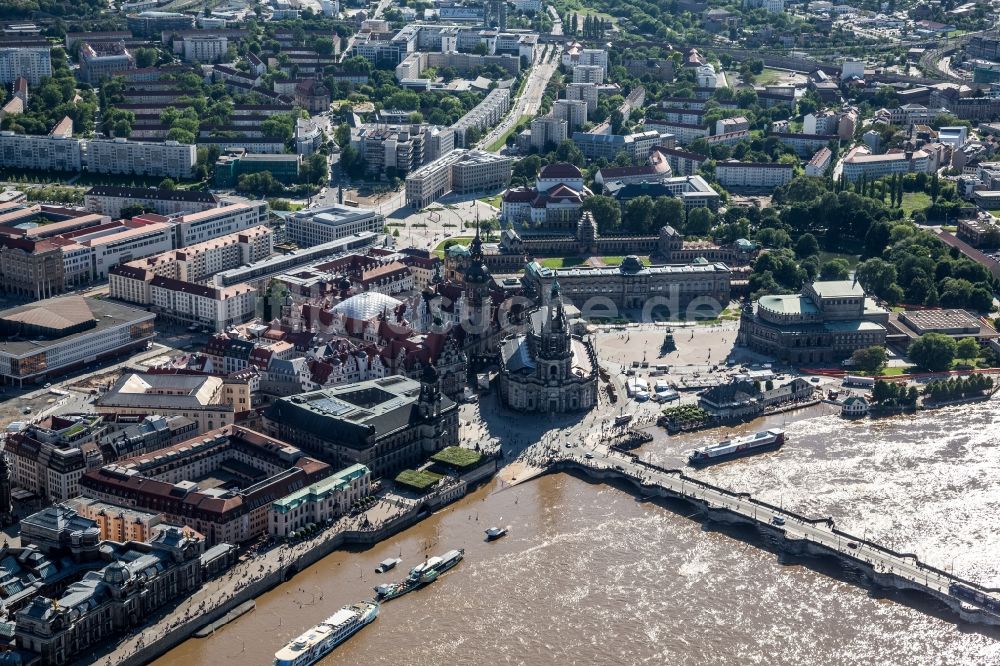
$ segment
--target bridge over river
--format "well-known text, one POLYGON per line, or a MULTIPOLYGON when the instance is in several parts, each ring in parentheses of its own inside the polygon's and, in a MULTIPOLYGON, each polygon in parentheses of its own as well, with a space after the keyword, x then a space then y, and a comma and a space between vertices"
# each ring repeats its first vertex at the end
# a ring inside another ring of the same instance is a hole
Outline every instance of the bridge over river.
POLYGON ((965 622, 1000 626, 1000 589, 986 588, 920 561, 915 554, 897 552, 870 541, 839 530, 831 518, 810 518, 756 499, 745 493, 737 493, 688 476, 681 470, 663 468, 646 462, 630 453, 600 447, 595 450, 570 449, 559 453, 550 471, 576 471, 594 480, 617 480, 630 484, 643 499, 669 498, 685 501, 696 509, 695 515, 708 522, 754 527, 762 539, 775 545, 779 553, 797 556, 826 556, 839 560, 843 568, 859 572, 873 587, 923 592, 945 604, 965 622))

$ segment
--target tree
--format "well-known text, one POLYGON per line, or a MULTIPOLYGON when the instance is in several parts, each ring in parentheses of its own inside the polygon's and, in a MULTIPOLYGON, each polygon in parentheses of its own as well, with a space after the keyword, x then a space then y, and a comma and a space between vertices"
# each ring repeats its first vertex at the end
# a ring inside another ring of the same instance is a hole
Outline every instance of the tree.
POLYGON ((770 228, 763 228, 758 231, 755 237, 758 242, 765 247, 774 248, 781 248, 790 245, 790 238, 788 233, 782 229, 770 228))
POLYGON ((819 253, 819 244, 815 236, 809 232, 801 236, 796 243, 795 249, 795 253, 798 258, 802 259, 819 253))
POLYGON ((820 269, 820 276, 822 280, 845 280, 849 275, 850 268, 849 264, 845 259, 839 258, 835 258, 823 263, 820 269))
POLYGON ((886 364, 887 358, 887 352, 884 346, 875 345, 857 350, 852 354, 851 359, 855 367, 864 372, 870 374, 878 374, 886 364))
POLYGON ((153 48, 140 48, 136 50, 134 55, 136 67, 141 68, 148 68, 154 66, 158 59, 157 51, 153 48))
POLYGON ((174 180, 170 178, 164 178, 159 184, 159 189, 170 190, 176 190, 176 184, 174 180))
POLYGON ((963 359, 977 359, 981 350, 979 344, 974 337, 967 337, 958 341, 956 345, 956 357, 963 359))
POLYGON ((872 258, 860 263, 856 270, 856 276, 860 284, 868 291, 882 298, 889 300, 887 295, 893 286, 899 289, 895 283, 897 276, 897 270, 893 264, 878 258, 872 258))
POLYGON ((698 236, 704 236, 708 234, 714 221, 714 215, 711 210, 705 207, 696 207, 689 211, 684 231, 687 235, 698 236))
POLYGON ((909 346, 908 353, 909 359, 919 366, 931 372, 938 372, 949 369, 956 355, 957 343, 953 338, 937 333, 927 333, 922 335, 909 346))
POLYGON ((594 195, 584 200, 583 209, 592 213, 599 230, 602 233, 614 232, 619 230, 621 225, 621 210, 617 202, 614 198, 603 195, 594 195))

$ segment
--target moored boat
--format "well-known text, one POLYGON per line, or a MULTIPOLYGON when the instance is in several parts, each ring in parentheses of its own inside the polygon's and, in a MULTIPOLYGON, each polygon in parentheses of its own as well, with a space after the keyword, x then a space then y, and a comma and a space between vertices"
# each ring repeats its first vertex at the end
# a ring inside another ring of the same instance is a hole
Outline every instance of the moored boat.
POLYGON ((311 666, 362 628, 376 619, 379 612, 379 602, 364 601, 356 604, 344 606, 334 614, 291 641, 275 653, 274 666, 311 666))
POLYGON ((737 437, 694 450, 689 456, 689 464, 693 466, 704 466, 769 450, 780 448, 785 440, 785 431, 780 429, 771 429, 749 435, 737 437))

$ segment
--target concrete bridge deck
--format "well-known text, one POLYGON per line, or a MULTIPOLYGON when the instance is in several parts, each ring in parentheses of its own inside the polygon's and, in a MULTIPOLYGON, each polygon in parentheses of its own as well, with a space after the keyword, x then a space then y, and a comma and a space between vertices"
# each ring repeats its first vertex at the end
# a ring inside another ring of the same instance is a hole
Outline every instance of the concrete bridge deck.
POLYGON ((745 493, 736 493, 686 475, 682 470, 662 468, 643 461, 637 456, 626 452, 577 449, 560 454, 553 466, 554 470, 578 471, 595 480, 618 480, 628 482, 644 498, 665 497, 684 500, 692 504, 705 521, 754 526, 763 538, 775 544, 780 552, 794 555, 835 557, 844 566, 860 572, 873 584, 880 587, 920 591, 944 603, 965 622, 1000 626, 1000 589, 987 588, 921 562, 915 554, 901 553, 837 529, 831 518, 810 518, 756 499, 745 493))

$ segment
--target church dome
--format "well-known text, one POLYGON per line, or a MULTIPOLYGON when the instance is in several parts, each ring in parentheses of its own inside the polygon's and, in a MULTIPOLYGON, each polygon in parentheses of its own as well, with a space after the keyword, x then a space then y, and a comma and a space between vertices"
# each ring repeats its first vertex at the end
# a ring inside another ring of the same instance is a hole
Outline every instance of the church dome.
POLYGON ((342 315, 348 318, 363 321, 371 320, 384 312, 391 313, 403 302, 390 296, 376 292, 370 291, 351 296, 332 308, 332 312, 342 315))

